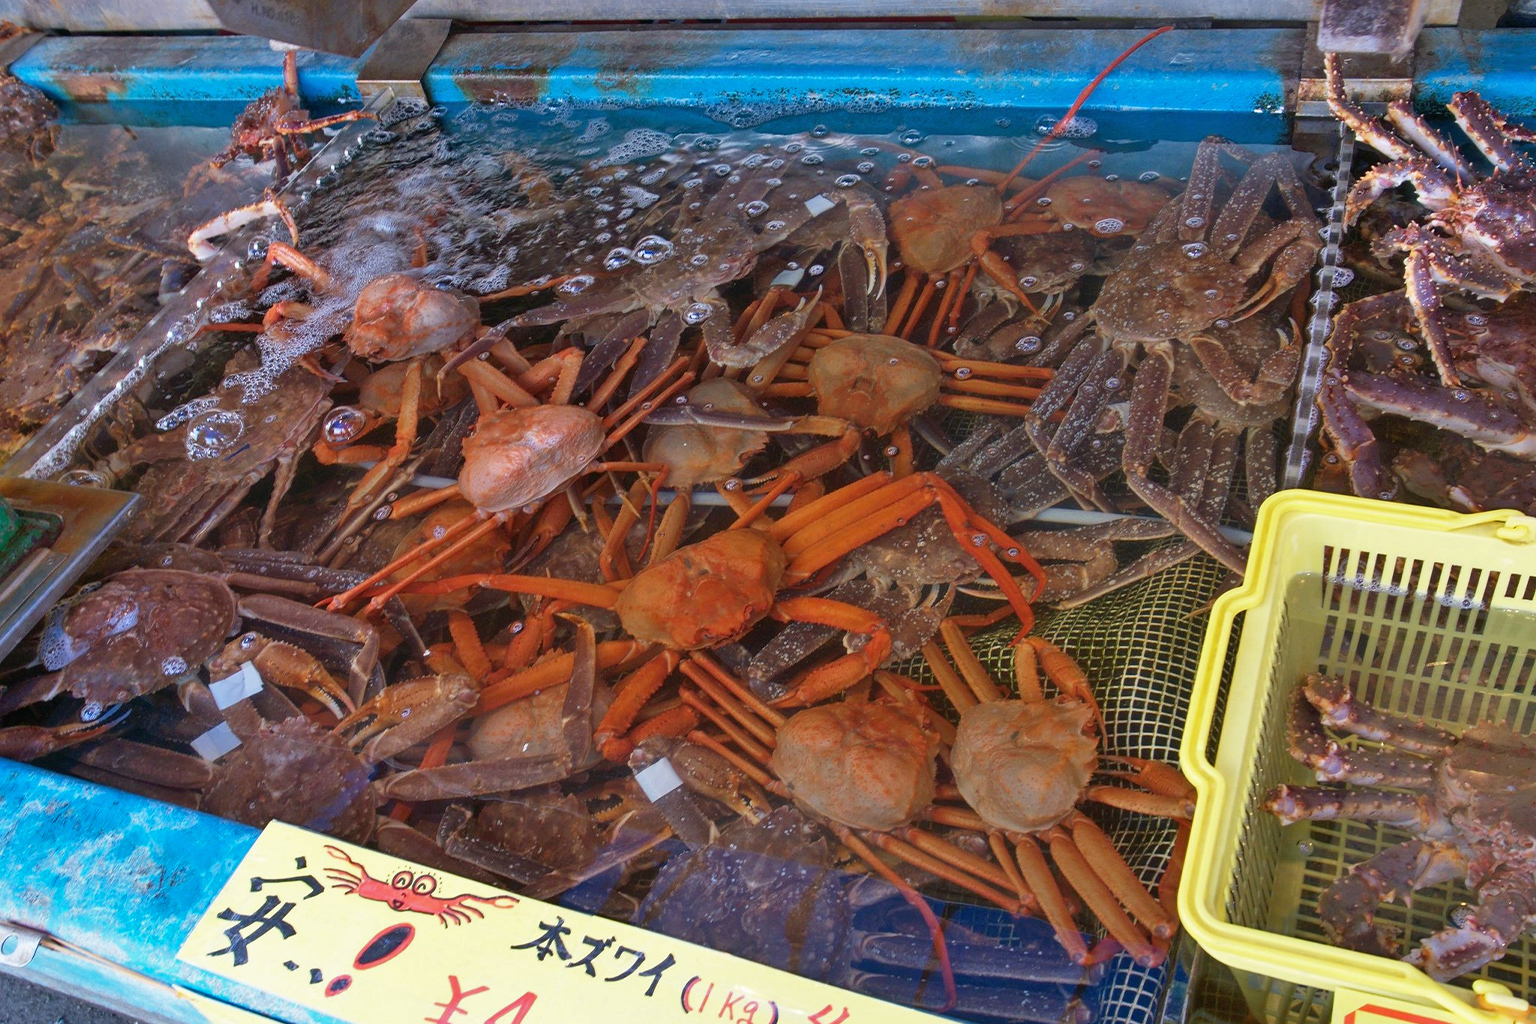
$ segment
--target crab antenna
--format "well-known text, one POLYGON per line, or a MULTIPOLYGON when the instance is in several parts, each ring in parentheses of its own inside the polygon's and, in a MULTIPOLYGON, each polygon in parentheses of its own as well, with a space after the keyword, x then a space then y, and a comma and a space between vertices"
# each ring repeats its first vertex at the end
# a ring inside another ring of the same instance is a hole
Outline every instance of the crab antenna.
POLYGON ((1172 30, 1174 26, 1167 25, 1150 32, 1124 51, 1105 67, 1080 93, 1072 105, 1046 136, 1038 141, 1019 163, 997 186, 1000 193, 1005 191, 1011 183, 1046 145, 1064 133, 1082 106, 1097 87, 1115 68, 1137 50, 1155 38, 1172 30))

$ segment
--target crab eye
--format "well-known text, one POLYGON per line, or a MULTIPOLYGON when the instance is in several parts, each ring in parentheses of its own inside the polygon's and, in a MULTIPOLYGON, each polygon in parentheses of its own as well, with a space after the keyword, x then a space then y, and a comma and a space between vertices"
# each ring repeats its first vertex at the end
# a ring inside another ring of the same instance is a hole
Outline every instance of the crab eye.
POLYGON ((395 874, 391 881, 392 887, 403 890, 411 888, 412 884, 415 879, 414 875, 411 871, 401 870, 395 874))
POLYGON ((254 645, 257 641, 257 634, 254 632, 247 632, 240 637, 239 644, 242 649, 248 649, 254 645))
POLYGON ((423 875, 416 879, 412 888, 414 892, 420 895, 428 895, 435 891, 437 882, 434 877, 427 875, 423 875))

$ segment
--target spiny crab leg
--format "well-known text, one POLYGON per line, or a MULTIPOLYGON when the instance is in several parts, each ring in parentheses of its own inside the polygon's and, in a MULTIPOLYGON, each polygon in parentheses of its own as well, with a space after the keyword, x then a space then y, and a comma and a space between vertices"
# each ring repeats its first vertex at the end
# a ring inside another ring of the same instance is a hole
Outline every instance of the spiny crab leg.
MULTIPOLYGON (((996 582, 1019 617, 1022 636, 1033 622, 1033 612, 1015 580, 988 546, 988 541, 995 543, 1008 559, 1026 568, 1037 580, 1036 595, 1044 585, 1044 570, 1010 538, 970 508, 949 485, 934 473, 919 473, 865 493, 832 512, 844 494, 838 491, 806 507, 822 506, 823 518, 782 539, 785 552, 791 559, 786 571, 789 579, 805 579, 847 553, 890 530, 928 506, 937 504, 956 539, 996 582)), ((782 531, 782 523, 769 531, 777 537, 782 531)))
POLYGON ((288 230, 294 247, 299 243, 298 227, 291 213, 281 200, 269 194, 259 201, 218 215, 193 230, 187 237, 187 247, 196 260, 205 261, 212 258, 220 249, 209 240, 224 236, 249 223, 273 217, 281 218, 288 230))

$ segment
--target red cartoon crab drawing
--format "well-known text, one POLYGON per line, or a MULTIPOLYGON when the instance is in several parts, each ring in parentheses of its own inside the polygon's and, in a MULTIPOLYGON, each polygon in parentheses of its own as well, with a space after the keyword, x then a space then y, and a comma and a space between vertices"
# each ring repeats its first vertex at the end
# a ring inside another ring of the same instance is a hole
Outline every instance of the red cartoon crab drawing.
POLYGON ((327 845, 326 850, 334 857, 345 862, 352 870, 326 866, 325 871, 334 883, 333 888, 385 903, 398 912, 415 912, 435 916, 444 925, 470 923, 471 917, 484 918, 484 912, 470 901, 509 909, 517 904, 517 898, 509 894, 492 897, 465 894, 445 898, 434 895, 438 880, 425 873, 418 875, 408 870, 398 870, 389 882, 371 877, 363 866, 336 847, 327 845))

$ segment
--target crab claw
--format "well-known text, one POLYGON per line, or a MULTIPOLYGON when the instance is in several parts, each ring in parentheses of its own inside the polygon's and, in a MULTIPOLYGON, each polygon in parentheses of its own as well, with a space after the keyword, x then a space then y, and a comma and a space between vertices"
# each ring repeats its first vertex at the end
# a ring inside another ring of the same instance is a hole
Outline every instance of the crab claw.
POLYGON ((478 701, 479 693, 473 679, 467 675, 447 674, 402 681, 386 688, 336 725, 334 731, 365 759, 377 761, 390 757, 426 740, 441 729, 465 716, 478 701))
POLYGON ((128 713, 125 705, 117 704, 87 721, 82 718, 55 727, 31 725, 0 728, 0 757, 21 761, 32 761, 80 743, 99 737, 126 719, 128 713))
POLYGON ((851 238, 863 253, 867 268, 866 294, 877 297, 884 293, 888 274, 887 254, 888 250, 888 239, 885 220, 877 204, 867 197, 855 194, 846 197, 845 204, 848 216, 851 238))
POLYGON ((1442 388, 1418 378, 1389 376, 1351 371, 1344 383, 1345 389, 1357 402, 1379 411, 1427 421, 1466 438, 1491 451, 1500 451, 1525 459, 1536 459, 1536 435, 1522 413, 1487 389, 1442 388))

